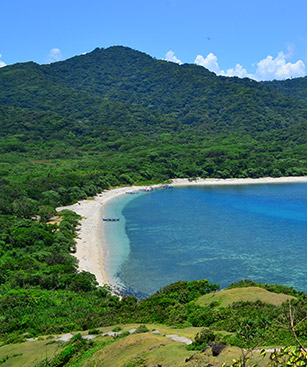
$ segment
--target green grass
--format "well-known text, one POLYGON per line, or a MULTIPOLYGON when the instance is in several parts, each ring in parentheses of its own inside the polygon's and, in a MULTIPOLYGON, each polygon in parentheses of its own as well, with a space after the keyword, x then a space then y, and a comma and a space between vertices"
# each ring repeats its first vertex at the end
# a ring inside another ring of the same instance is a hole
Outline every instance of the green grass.
POLYGON ((207 306, 211 304, 216 302, 219 307, 226 307, 230 305, 235 302, 239 302, 244 301, 255 302, 259 300, 264 303, 268 303, 277 306, 288 300, 293 299, 295 297, 282 294, 273 293, 259 287, 246 287, 244 288, 238 288, 228 289, 217 292, 207 294, 199 298, 196 303, 201 306, 207 306))
MULTIPOLYGON (((157 335, 150 332, 138 334, 133 334, 115 339, 109 336, 103 337, 99 335, 94 340, 94 345, 89 349, 77 360, 68 366, 81 367, 156 367, 160 365, 164 366, 181 367, 185 366, 189 367, 205 366, 210 363, 218 367, 224 362, 230 363, 234 359, 240 358, 241 352, 240 348, 227 346, 219 357, 213 357, 210 350, 204 353, 201 353, 197 351, 187 350, 187 346, 183 343, 173 341, 167 338, 163 335, 157 335), (187 363, 184 361, 192 355, 194 355, 193 359, 187 363)), ((49 343, 54 339, 47 339, 44 336, 44 340, 39 340, 32 342, 26 342, 18 344, 12 344, 0 346, 0 360, 6 356, 10 356, 0 367, 33 367, 37 363, 47 357, 49 358, 62 349, 63 343, 49 343)), ((173 328, 157 324, 145 324, 150 331, 157 330, 166 335, 171 334, 175 334, 193 339, 197 332, 203 328, 197 327, 192 327, 180 329, 173 328)), ((141 324, 121 324, 97 329, 102 333, 110 331, 116 327, 120 327, 122 332, 136 328, 141 324)), ((89 331, 82 331, 81 335, 87 335, 89 331)), ((259 352, 255 357, 259 356, 259 352)))
MULTIPOLYGON (((95 365, 93 361, 101 355, 104 355, 105 351, 109 351, 107 361, 114 359, 114 363, 118 360, 127 363, 140 355, 147 352, 151 348, 158 353, 158 346, 162 343, 166 345, 172 345, 168 354, 171 360, 172 349, 177 347, 180 352, 174 354, 177 356, 182 356, 184 360, 192 353, 186 350, 186 345, 182 343, 176 343, 164 336, 156 335, 149 333, 142 334, 130 335, 126 338, 116 340, 113 344, 113 337, 105 337, 99 336, 94 339, 96 346, 88 350, 76 366, 91 366, 95 365), (121 357, 116 357, 119 350, 121 357)), ((50 343, 54 339, 45 339, 39 340, 32 342, 27 342, 16 344, 9 344, 0 346, 0 360, 6 356, 10 357, 0 366, 7 367, 32 367, 46 357, 50 358, 59 350, 63 344, 59 343, 50 343)), ((194 328, 178 329, 156 324, 145 324, 150 331, 158 330, 164 335, 175 334, 193 339, 195 335, 202 328, 194 328)), ((135 324, 115 325, 107 327, 97 328, 101 333, 108 332, 116 327, 120 327, 122 332, 128 331, 131 329, 137 328, 139 324, 135 324)), ((87 335, 89 331, 81 331, 81 335, 87 335)), ((117 364, 102 364, 110 367, 117 364)))
POLYGON ((226 347, 219 357, 213 357, 210 349, 205 353, 187 350, 185 344, 172 341, 162 336, 149 333, 139 334, 130 335, 111 344, 93 354, 92 357, 84 361, 80 366, 85 367, 145 367, 169 366, 173 367, 194 366, 205 366, 210 363, 216 366, 221 366, 223 362, 229 363, 235 358, 239 358, 241 354, 241 350, 236 347, 226 347), (194 354, 194 358, 186 364, 185 360, 194 354))
MULTIPOLYGON (((94 354, 92 358, 83 365, 89 367, 94 360, 97 366, 116 367, 124 366, 126 364, 130 361, 140 357, 144 357, 147 353, 165 345, 172 343, 170 340, 158 335, 154 335, 150 333, 141 334, 129 335, 128 337, 120 339, 114 343, 107 346, 101 350, 94 354)), ((185 352, 188 354, 188 351, 185 352)))
POLYGON ((0 347, 0 360, 6 356, 10 356, 5 362, 1 364, 1 367, 33 367, 37 363, 47 357, 49 358, 53 356, 55 352, 59 349, 59 344, 55 343, 50 343, 50 340, 42 340, 31 342, 27 342, 16 344, 12 344, 4 345, 0 347), (17 354, 17 356, 13 356, 17 354))

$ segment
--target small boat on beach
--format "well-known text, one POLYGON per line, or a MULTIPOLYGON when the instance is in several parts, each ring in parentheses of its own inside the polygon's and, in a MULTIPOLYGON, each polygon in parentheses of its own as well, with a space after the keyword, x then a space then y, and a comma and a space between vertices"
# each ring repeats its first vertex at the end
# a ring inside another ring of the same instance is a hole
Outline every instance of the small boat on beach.
POLYGON ((144 188, 143 191, 148 192, 154 191, 152 190, 154 189, 150 186, 148 186, 144 188))
POLYGON ((103 221, 110 222, 117 222, 121 219, 119 218, 103 218, 103 221))

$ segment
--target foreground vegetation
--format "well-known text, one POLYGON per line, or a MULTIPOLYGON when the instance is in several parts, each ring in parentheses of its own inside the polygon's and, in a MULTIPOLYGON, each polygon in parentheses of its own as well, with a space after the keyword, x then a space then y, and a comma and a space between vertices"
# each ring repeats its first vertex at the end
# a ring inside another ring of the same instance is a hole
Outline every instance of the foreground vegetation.
MULTIPOLYGON (((93 329, 74 333, 73 337, 66 342, 57 341, 57 335, 50 335, 37 338, 39 339, 17 344, 7 344, 0 346, 0 354, 2 358, 0 362, 3 366, 41 366, 105 366, 112 367, 118 366, 133 367, 180 366, 230 366, 234 367, 245 366, 285 366, 290 359, 306 363, 306 355, 296 347, 278 348, 272 353, 272 347, 255 345, 248 349, 243 350, 237 347, 219 343, 224 333, 213 334, 211 329, 201 327, 175 328, 159 324, 121 324, 107 327, 93 329), (178 341, 171 339, 170 336, 184 337, 194 341, 189 347, 179 339, 178 341), (82 339, 89 337, 92 339, 82 339)), ((291 362, 290 366, 302 365, 291 362)))

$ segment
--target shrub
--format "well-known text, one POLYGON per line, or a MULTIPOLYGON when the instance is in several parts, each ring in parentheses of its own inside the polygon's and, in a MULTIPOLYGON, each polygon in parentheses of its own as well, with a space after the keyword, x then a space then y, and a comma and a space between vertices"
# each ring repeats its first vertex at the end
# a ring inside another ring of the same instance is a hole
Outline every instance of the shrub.
POLYGON ((114 332, 118 332, 122 330, 122 328, 118 326, 118 327, 113 328, 112 331, 114 332))
POLYGON ((141 325, 136 329, 135 333, 145 333, 149 331, 149 329, 145 326, 147 325, 141 325))
POLYGON ((96 335, 100 334, 100 330, 96 329, 92 329, 88 331, 89 336, 91 334, 92 335, 96 335))
POLYGON ((213 342, 215 339, 215 335, 211 330, 207 329, 203 329, 198 333, 196 335, 193 342, 190 346, 189 349, 196 350, 200 350, 206 346, 209 342, 213 342))

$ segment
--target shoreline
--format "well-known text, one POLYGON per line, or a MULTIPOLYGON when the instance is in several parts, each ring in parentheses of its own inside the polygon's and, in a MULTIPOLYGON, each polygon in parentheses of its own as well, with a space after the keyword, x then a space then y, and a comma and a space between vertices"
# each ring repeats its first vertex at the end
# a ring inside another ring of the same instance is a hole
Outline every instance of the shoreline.
POLYGON ((81 216, 80 225, 77 229, 76 246, 76 252, 71 255, 76 257, 79 263, 78 270, 81 271, 86 271, 95 275, 99 286, 109 285, 105 262, 108 252, 108 248, 103 224, 104 210, 104 206, 116 198, 123 195, 130 190, 139 190, 141 186, 134 186, 130 187, 123 187, 107 190, 97 195, 92 199, 81 200, 74 204, 56 208, 57 213, 65 209, 74 211, 81 216))
MULTIPOLYGON (((76 244, 76 251, 73 255, 79 260, 78 271, 87 271, 95 275, 99 286, 109 285, 109 281, 105 262, 108 252, 108 245, 106 239, 102 218, 104 217, 104 206, 114 199, 126 194, 127 191, 136 190, 134 191, 142 190, 143 186, 132 186, 128 187, 122 187, 108 190, 96 195, 93 199, 87 200, 82 200, 72 205, 56 208, 57 212, 66 209, 74 211, 82 217, 77 233, 76 244)), ((253 178, 206 179, 197 179, 193 180, 185 178, 172 179, 172 187, 189 186, 241 185, 244 184, 261 184, 284 183, 307 183, 307 176, 295 176, 293 177, 284 177, 274 178, 270 177, 251 179, 253 178)), ((162 185, 152 185, 151 187, 157 188, 162 185)))
POLYGON ((214 178, 203 179, 199 178, 193 180, 186 178, 180 178, 172 180, 172 184, 175 188, 175 186, 193 186, 197 185, 201 186, 222 185, 231 185, 254 184, 260 184, 283 183, 307 183, 307 176, 291 176, 289 177, 281 177, 273 178, 275 177, 252 178, 228 178, 224 179, 214 178))

